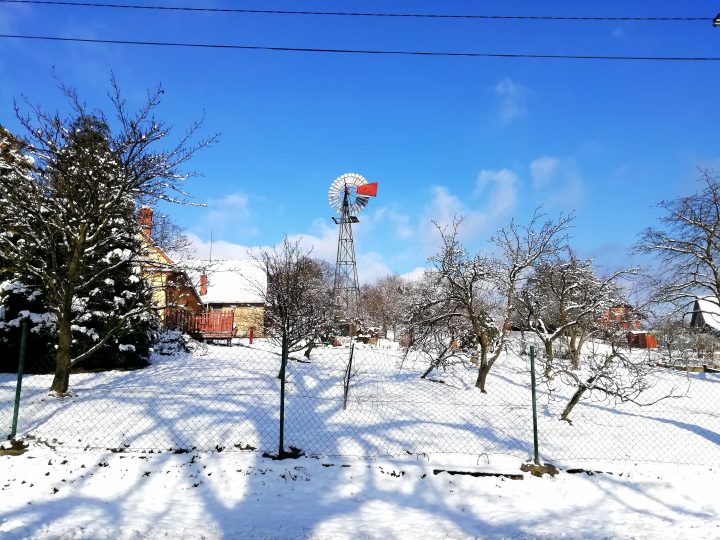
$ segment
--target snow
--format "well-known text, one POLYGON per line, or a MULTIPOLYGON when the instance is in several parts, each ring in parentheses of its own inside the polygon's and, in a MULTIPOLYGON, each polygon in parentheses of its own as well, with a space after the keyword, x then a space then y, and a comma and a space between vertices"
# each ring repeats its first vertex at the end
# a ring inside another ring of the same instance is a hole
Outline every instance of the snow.
POLYGON ((717 538, 720 533, 720 501, 714 495, 720 474, 709 467, 605 466, 596 473, 561 471, 557 476, 537 478, 519 471, 520 459, 500 459, 478 465, 450 460, 433 463, 417 458, 353 459, 305 458, 275 461, 260 457, 256 452, 161 454, 123 453, 54 449, 34 441, 25 455, 0 457, 0 536, 6 539, 85 539, 204 538, 282 539, 295 538, 330 539, 384 538, 407 539, 523 538, 634 539, 717 538), (521 481, 499 476, 452 475, 439 470, 522 475, 521 481))
POLYGON ((181 266, 186 272, 195 288, 199 293, 201 276, 204 272, 208 278, 207 294, 200 297, 203 303, 216 304, 264 304, 263 294, 267 285, 267 279, 265 271, 261 264, 252 260, 217 260, 211 261, 193 260, 183 262, 181 266))
MULTIPOLYGON (((251 346, 245 338, 229 346, 191 344, 191 353, 153 354, 151 367, 133 371, 72 374, 70 396, 59 399, 46 394, 53 375, 25 376, 18 434, 30 445, 21 456, 0 456, 0 538, 102 538, 314 538, 425 538, 716 538, 720 536, 720 499, 714 495, 719 479, 717 402, 720 374, 689 374, 662 369, 654 392, 690 384, 685 396, 646 407, 583 400, 573 413, 573 426, 556 419, 573 391, 559 381, 539 387, 539 424, 541 461, 552 461, 560 470, 558 476, 537 478, 519 469, 532 453, 527 357, 504 352, 488 378, 488 395, 473 388, 476 366, 458 363, 431 375, 436 382, 418 379, 427 364, 416 356, 403 359, 395 344, 382 339, 377 346, 356 344, 347 411, 341 406, 348 347, 316 347, 309 363, 291 361, 288 366, 286 444, 301 447, 309 456, 275 462, 261 453, 277 451, 278 388, 276 348, 262 339, 251 346), (483 473, 478 477, 446 472, 483 473), (522 475, 518 481, 502 475, 522 475)), ((15 383, 13 374, 0 374, 0 424, 9 426, 15 383)), ((638 361, 651 352, 633 351, 638 361)))

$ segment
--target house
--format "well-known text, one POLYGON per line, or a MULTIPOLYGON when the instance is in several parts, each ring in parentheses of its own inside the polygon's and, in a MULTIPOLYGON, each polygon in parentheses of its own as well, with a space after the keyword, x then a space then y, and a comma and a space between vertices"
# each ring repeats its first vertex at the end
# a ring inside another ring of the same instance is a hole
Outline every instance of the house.
POLYGON ((195 260, 182 262, 182 267, 189 277, 194 287, 199 293, 203 309, 210 312, 220 311, 233 313, 234 335, 238 337, 246 337, 250 335, 251 329, 255 338, 264 336, 265 298, 267 287, 267 275, 264 267, 255 260, 195 260))
POLYGON ((607 331, 617 330, 630 331, 640 330, 642 327, 640 314, 629 304, 620 304, 606 309, 598 321, 599 326, 607 331))
POLYGON ((200 339, 229 339, 234 336, 248 336, 252 330, 255 336, 262 337, 264 333, 264 294, 268 283, 264 267, 253 261, 210 261, 196 260, 177 263, 161 248, 154 243, 151 236, 153 223, 153 210, 144 206, 139 213, 139 220, 142 228, 141 237, 145 250, 141 268, 142 275, 152 286, 152 303, 164 325, 182 330, 200 339))
POLYGON ((716 297, 708 296, 695 298, 692 309, 685 317, 685 321, 692 327, 708 329, 716 333, 720 332, 720 303, 716 297))
POLYGON ((174 261, 158 246, 152 241, 153 210, 147 207, 141 207, 139 214, 139 219, 142 229, 140 238, 144 248, 144 252, 140 266, 141 273, 151 286, 152 292, 151 304, 156 310, 161 321, 165 323, 170 309, 176 309, 196 313, 202 311, 202 303, 199 295, 186 272, 178 268, 174 261))

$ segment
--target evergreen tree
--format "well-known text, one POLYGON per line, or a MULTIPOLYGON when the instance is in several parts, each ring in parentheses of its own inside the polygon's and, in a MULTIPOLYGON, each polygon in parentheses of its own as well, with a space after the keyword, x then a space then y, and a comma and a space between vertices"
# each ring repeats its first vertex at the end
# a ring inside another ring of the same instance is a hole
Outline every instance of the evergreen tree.
POLYGON ((135 210, 138 205, 160 199, 182 203, 186 196, 179 184, 189 176, 180 172, 179 167, 210 140, 189 147, 190 138, 199 125, 195 124, 171 150, 156 151, 154 146, 168 135, 168 129, 152 115, 163 89, 158 88, 136 114, 130 114, 114 80, 111 95, 116 115, 116 129, 112 130, 102 113, 89 114, 73 90, 63 88, 74 109, 74 114, 67 118, 46 114, 39 107, 33 108, 33 118, 18 116, 27 131, 27 139, 17 146, 5 135, 6 145, 15 148, 4 153, 0 177, 0 261, 13 275, 13 283, 29 284, 43 292, 55 330, 53 391, 61 395, 68 390, 70 369, 84 366, 112 350, 107 358, 139 357, 147 353, 147 331, 150 326, 147 284, 135 273, 144 256, 135 210), (23 151, 34 158, 34 166, 22 156, 23 151), (135 330, 146 337, 131 336, 135 330))

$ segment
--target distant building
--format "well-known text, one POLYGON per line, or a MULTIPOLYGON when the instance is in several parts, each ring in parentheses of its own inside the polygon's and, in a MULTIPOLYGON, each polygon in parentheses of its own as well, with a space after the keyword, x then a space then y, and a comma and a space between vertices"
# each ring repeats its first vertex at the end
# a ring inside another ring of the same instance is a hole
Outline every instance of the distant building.
POLYGON ((232 311, 234 315, 234 335, 238 337, 247 337, 252 327, 255 337, 264 336, 265 294, 267 287, 267 276, 264 267, 258 262, 251 260, 193 260, 182 263, 182 267, 189 277, 194 287, 198 292, 203 309, 210 311, 232 311))
POLYGON ((139 213, 139 220, 142 227, 141 240, 144 248, 143 259, 141 263, 141 274, 148 282, 152 289, 152 305, 157 311, 161 321, 165 321, 169 309, 178 309, 195 313, 200 312, 202 308, 200 297, 186 272, 178 268, 174 261, 159 247, 153 241, 151 237, 153 218, 153 210, 147 207, 142 207, 139 213))
POLYGON ((699 297, 693 302, 692 311, 685 317, 685 321, 692 327, 709 329, 714 332, 720 332, 720 303, 716 297, 709 296, 699 297))
POLYGON ((613 328, 618 330, 631 331, 639 330, 642 326, 641 317, 631 305, 627 304, 620 304, 609 308, 604 312, 598 323, 601 328, 608 330, 613 328))

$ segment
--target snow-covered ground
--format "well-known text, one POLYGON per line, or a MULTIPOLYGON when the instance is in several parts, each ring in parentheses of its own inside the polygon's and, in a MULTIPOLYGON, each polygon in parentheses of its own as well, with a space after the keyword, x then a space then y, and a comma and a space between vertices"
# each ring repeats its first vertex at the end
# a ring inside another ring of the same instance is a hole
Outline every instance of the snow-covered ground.
POLYGON ((396 539, 527 538, 639 539, 720 538, 720 500, 717 496, 718 467, 595 464, 594 473, 562 471, 554 477, 536 478, 519 470, 520 459, 493 457, 469 464, 464 456, 431 462, 419 457, 365 459, 331 458, 273 461, 259 457, 257 453, 225 452, 147 454, 53 449, 34 443, 25 455, 0 458, 0 537, 10 539, 129 539, 162 538, 185 539, 284 539, 303 538, 326 539, 361 538, 396 539), (522 480, 501 476, 473 476, 447 473, 440 470, 522 475, 522 480))
MULTIPOLYGON (((61 399, 48 397, 49 375, 25 377, 18 435, 30 443, 26 454, 0 457, 0 538, 536 538, 720 538, 720 499, 715 495, 720 457, 720 375, 659 371, 653 396, 676 387, 684 396, 645 407, 586 400, 573 411, 573 425, 557 420, 573 389, 557 381, 539 386, 540 457, 562 470, 556 477, 536 478, 520 471, 520 464, 533 454, 528 359, 510 352, 499 360, 488 380, 487 395, 474 388, 476 366, 458 364, 420 380, 426 364, 417 358, 404 358, 391 344, 355 348, 348 406, 343 409, 343 380, 350 350, 343 348, 316 348, 309 363, 292 361, 289 365, 285 442, 303 450, 308 457, 273 462, 261 453, 278 451, 278 357, 270 345, 258 340, 252 345, 198 347, 193 353, 153 357, 151 367, 136 371, 74 374, 71 379, 72 396, 61 399)), ((9 428, 16 377, 0 374, 0 423, 9 428)))
MULTIPOLYGON (((528 358, 510 352, 499 359, 488 379, 486 395, 474 388, 477 367, 458 363, 423 380, 418 376, 427 368, 424 360, 403 357, 397 348, 382 346, 358 346, 355 350, 347 407, 343 409, 343 380, 350 350, 343 347, 315 348, 309 363, 290 361, 288 369, 285 442, 314 456, 386 456, 458 453, 476 456, 498 454, 526 458, 532 454, 532 423, 528 358)), ((270 452, 277 451, 279 416, 279 357, 268 343, 256 340, 252 347, 245 345, 199 347, 193 353, 153 357, 150 368, 135 371, 74 374, 71 379, 72 396, 60 399, 48 396, 51 375, 25 376, 18 434, 57 442, 64 447, 143 450, 194 449, 202 450, 250 448, 270 452)), ((642 397, 650 401, 673 388, 681 397, 665 400, 648 407, 585 400, 572 412, 573 425, 557 420, 574 389, 557 380, 540 384, 538 401, 540 452, 544 459, 565 466, 602 460, 703 464, 720 461, 720 374, 693 374, 659 368, 655 387, 642 397)), ((16 377, 0 374, 0 424, 9 432, 16 377)))

